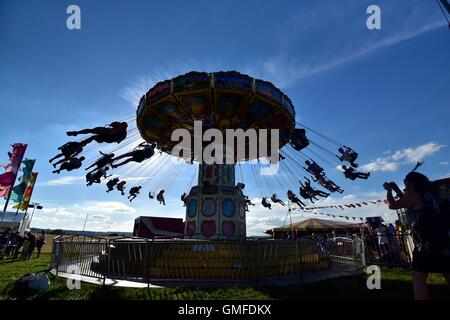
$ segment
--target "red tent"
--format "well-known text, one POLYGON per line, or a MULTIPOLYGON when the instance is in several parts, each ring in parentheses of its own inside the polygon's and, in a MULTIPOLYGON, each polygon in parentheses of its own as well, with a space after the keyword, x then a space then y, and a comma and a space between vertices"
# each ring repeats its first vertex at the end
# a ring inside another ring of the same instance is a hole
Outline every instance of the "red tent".
POLYGON ((135 223, 133 232, 133 236, 147 238, 172 238, 183 237, 184 233, 184 223, 182 218, 178 218, 154 217, 142 216, 135 219, 135 223))

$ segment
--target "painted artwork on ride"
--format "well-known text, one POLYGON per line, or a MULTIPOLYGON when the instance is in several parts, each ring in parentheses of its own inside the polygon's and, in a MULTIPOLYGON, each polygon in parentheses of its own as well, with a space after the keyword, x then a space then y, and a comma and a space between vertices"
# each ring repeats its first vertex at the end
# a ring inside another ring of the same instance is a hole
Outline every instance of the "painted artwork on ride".
POLYGON ((216 108, 214 113, 215 121, 219 129, 222 130, 237 128, 247 129, 249 125, 239 119, 240 110, 244 109, 246 106, 247 97, 243 95, 232 95, 225 93, 216 93, 216 108))
POLYGON ((197 200, 194 199, 190 201, 187 206, 186 213, 189 218, 192 218, 196 216, 197 212, 197 200))
POLYGON ((203 220, 201 223, 201 233, 204 237, 209 238, 215 234, 216 232, 216 222, 213 220, 203 220))
POLYGON ((283 94, 282 94, 280 90, 271 84, 267 82, 259 80, 256 80, 256 91, 264 96, 276 101, 277 103, 281 103, 283 94))
POLYGON ((252 101, 247 110, 247 116, 249 120, 254 121, 258 121, 263 119, 270 115, 273 110, 270 105, 266 104, 265 102, 260 100, 255 100, 257 101, 252 101))
POLYGON ((187 235, 189 237, 194 237, 196 233, 196 222, 194 221, 188 221, 186 224, 186 228, 185 235, 187 235))
POLYGON ((223 200, 223 209, 222 209, 224 217, 233 217, 235 214, 236 209, 235 207, 235 203, 232 198, 227 198, 223 200))
POLYGON ((203 199, 202 210, 202 214, 205 216, 210 217, 215 215, 216 213, 216 206, 217 204, 214 198, 207 197, 203 199))
POLYGON ((205 89, 209 89, 211 85, 210 74, 203 72, 191 72, 184 75, 179 76, 173 79, 173 93, 179 93, 189 91, 205 89))
POLYGON ((169 81, 166 81, 159 83, 156 85, 151 89, 150 89, 146 95, 146 99, 145 103, 148 105, 151 104, 157 100, 169 95, 171 90, 171 82, 169 81))
POLYGON ((222 231, 225 236, 229 238, 234 236, 236 231, 235 229, 235 225, 234 221, 223 221, 222 224, 222 231))
POLYGON ((214 84, 216 88, 221 88, 225 90, 230 90, 247 91, 248 93, 252 92, 253 84, 253 79, 246 75, 241 74, 237 72, 218 72, 214 74, 214 84))

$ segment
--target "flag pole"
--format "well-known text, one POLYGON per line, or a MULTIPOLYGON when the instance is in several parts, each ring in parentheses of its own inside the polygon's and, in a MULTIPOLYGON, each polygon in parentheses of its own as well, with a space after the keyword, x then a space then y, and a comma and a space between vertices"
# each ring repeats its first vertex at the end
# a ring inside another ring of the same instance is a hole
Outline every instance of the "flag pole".
POLYGON ((82 232, 86 231, 85 230, 85 229, 87 222, 88 218, 88 214, 87 212, 86 217, 84 223, 84 224, 82 232))
MULTIPOLYGON (((27 207, 24 214, 23 218, 21 222, 21 226, 19 227, 23 227, 23 225, 25 221, 27 215, 28 207, 27 207)), ((36 205, 34 205, 32 216, 33 216, 36 205)), ((25 233, 25 229, 21 229, 23 230, 23 234, 20 234, 23 236, 25 233)), ((31 219, 30 221, 30 228, 31 226, 31 219)))
MULTIPOLYGON (((10 190, 9 190, 5 205, 4 206, 3 212, 6 212, 7 207, 9 203, 12 192, 13 187, 17 179, 17 174, 12 185, 11 186, 10 190)), ((2 219, 3 221, 3 216, 2 219)))

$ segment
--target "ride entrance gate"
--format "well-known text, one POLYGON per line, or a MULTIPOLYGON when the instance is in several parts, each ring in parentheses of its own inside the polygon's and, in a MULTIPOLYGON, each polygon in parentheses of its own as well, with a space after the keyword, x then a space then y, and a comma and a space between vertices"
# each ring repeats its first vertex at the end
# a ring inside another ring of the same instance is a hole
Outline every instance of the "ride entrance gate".
POLYGON ((265 240, 228 241, 216 240, 212 241, 200 240, 153 240, 138 238, 130 238, 106 239, 90 237, 69 237, 54 240, 51 267, 54 275, 102 284, 109 284, 129 286, 215 286, 223 287, 232 286, 256 286, 272 284, 280 285, 316 281, 360 273, 364 267, 364 245, 362 239, 336 239, 325 244, 309 239, 287 241, 265 240))

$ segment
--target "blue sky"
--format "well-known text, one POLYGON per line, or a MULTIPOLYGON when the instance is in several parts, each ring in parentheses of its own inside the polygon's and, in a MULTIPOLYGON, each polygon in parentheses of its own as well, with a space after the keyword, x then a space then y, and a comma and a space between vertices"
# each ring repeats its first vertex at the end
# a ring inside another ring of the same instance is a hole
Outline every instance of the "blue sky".
MULTIPOLYGON (((184 168, 168 192, 168 206, 164 207, 149 202, 145 194, 131 204, 117 194, 106 194, 104 185, 86 188, 79 172, 55 176, 48 160, 67 139, 64 131, 105 124, 112 120, 126 118, 134 114, 137 99, 156 82, 192 70, 208 71, 235 70, 271 81, 289 95, 297 110, 297 120, 327 135, 354 147, 360 153, 360 163, 373 172, 369 181, 345 182, 341 173, 331 167, 327 168, 328 175, 347 190, 344 194, 327 199, 326 203, 345 203, 383 197, 382 183, 387 180, 400 182, 417 160, 426 160, 422 171, 433 179, 450 175, 448 139, 450 111, 450 32, 435 0, 395 1, 225 1, 158 1, 10 1, 0 0, 0 91, 1 111, 0 162, 5 162, 8 144, 16 142, 29 143, 27 157, 37 159, 38 183, 32 200, 42 203, 46 208, 35 216, 33 227, 82 228, 85 215, 89 214, 87 229, 131 231, 134 218, 140 215, 167 215, 184 218, 184 210, 178 197, 189 184, 194 174, 194 168, 184 168), (381 7, 382 29, 370 31, 366 27, 366 7, 376 3, 381 7), (67 30, 66 25, 66 7, 76 3, 81 9, 81 30, 67 30)), ((269 212, 256 206, 248 215, 248 234, 257 234, 284 221, 286 210, 278 208, 269 212)), ((351 216, 383 215, 387 218, 394 216, 383 205, 347 212, 351 216)), ((248 195, 257 198, 260 194, 246 169, 248 195)), ((154 177, 155 185, 164 173, 160 172, 154 177)), ((298 214, 295 220, 310 216, 298 214)))

